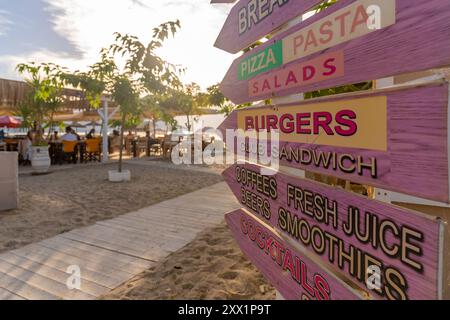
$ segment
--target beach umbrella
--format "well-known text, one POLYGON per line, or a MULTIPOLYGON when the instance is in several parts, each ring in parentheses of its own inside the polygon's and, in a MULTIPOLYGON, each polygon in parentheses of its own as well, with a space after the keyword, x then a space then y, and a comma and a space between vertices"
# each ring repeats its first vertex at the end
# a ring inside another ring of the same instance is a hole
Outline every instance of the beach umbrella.
POLYGON ((17 128, 21 126, 22 122, 19 120, 13 117, 9 116, 1 116, 0 119, 0 127, 15 128, 17 128))

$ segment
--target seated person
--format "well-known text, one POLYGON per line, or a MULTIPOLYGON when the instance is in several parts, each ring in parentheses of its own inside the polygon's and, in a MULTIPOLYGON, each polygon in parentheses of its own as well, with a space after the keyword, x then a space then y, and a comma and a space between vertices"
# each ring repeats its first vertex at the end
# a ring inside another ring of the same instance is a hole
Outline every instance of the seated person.
POLYGON ((78 141, 82 140, 81 139, 80 135, 73 129, 72 128, 72 133, 76 136, 78 141))
POLYGON ((95 129, 93 129, 95 128, 91 129, 87 135, 86 134, 86 139, 91 139, 95 138, 95 129))
POLYGON ((4 130, 0 130, 0 142, 1 142, 5 139, 5 135, 4 130))
POLYGON ((49 137, 48 142, 51 143, 57 142, 59 139, 58 135, 58 131, 54 131, 54 133, 49 137))
POLYGON ((24 164, 30 164, 32 156, 32 144, 33 138, 31 132, 28 132, 26 138, 19 141, 19 152, 21 160, 24 164))
POLYGON ((66 134, 64 134, 61 138, 62 141, 75 141, 79 140, 78 136, 75 134, 74 133, 73 129, 69 126, 70 127, 66 127, 66 134))
POLYGON ((135 137, 132 133, 133 132, 129 131, 127 136, 125 138, 125 148, 128 154, 131 154, 132 150, 132 141, 133 141, 135 137))
POLYGON ((113 134, 111 138, 110 139, 110 144, 111 150, 113 153, 120 150, 120 134, 117 130, 113 130, 113 134))

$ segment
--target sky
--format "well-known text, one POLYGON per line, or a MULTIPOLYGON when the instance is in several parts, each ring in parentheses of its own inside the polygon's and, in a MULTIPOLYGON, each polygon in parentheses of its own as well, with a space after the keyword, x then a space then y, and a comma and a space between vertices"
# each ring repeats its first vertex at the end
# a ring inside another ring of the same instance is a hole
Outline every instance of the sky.
POLYGON ((210 0, 0 0, 0 78, 21 79, 15 70, 17 63, 30 62, 52 62, 73 70, 84 70, 98 60, 100 48, 109 46, 114 41, 113 32, 136 34, 144 43, 151 39, 153 28, 164 22, 179 19, 181 23, 181 30, 158 51, 159 55, 168 61, 186 67, 186 72, 181 78, 184 83, 197 82, 203 89, 221 81, 235 57, 228 53, 212 47, 231 8, 229 4, 210 5, 210 0))

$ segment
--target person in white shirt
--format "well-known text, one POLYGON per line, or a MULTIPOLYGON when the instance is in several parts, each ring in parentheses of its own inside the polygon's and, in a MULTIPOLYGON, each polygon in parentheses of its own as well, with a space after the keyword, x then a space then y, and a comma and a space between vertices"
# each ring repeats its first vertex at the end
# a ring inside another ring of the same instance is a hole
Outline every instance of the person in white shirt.
POLYGON ((77 135, 74 134, 72 128, 70 127, 66 127, 66 134, 64 134, 61 138, 62 141, 77 141, 78 139, 77 135))
POLYGON ((31 133, 32 132, 28 132, 26 138, 22 140, 20 140, 19 145, 19 152, 21 156, 22 163, 26 165, 31 164, 32 154, 32 147, 33 137, 31 133))

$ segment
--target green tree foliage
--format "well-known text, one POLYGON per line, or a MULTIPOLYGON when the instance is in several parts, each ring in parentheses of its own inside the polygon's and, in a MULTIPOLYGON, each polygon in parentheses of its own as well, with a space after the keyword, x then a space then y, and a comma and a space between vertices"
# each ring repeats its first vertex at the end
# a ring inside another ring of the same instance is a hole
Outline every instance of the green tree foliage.
POLYGON ((189 132, 192 129, 191 118, 193 116, 201 115, 203 112, 203 107, 207 106, 208 102, 208 96, 201 92, 199 85, 195 83, 192 83, 177 89, 169 91, 166 95, 161 98, 160 103, 161 108, 167 113, 173 116, 180 115, 186 116, 186 126, 189 132))
POLYGON ((133 122, 141 117, 145 109, 140 100, 141 95, 146 94, 151 96, 163 94, 169 90, 173 90, 181 86, 178 76, 180 68, 162 59, 154 51, 162 47, 164 42, 180 28, 180 21, 169 21, 153 29, 153 36, 149 43, 145 44, 135 36, 127 34, 115 33, 115 41, 107 48, 101 49, 99 62, 89 68, 87 72, 62 73, 62 76, 68 84, 83 90, 92 107, 96 108, 100 106, 100 98, 102 94, 108 94, 120 108, 121 120, 121 143, 119 161, 119 172, 122 172, 123 142, 124 130, 129 119, 133 122))
POLYGON ((61 106, 62 102, 61 94, 63 87, 63 83, 59 76, 61 68, 55 64, 49 63, 40 64, 30 63, 23 63, 16 66, 17 71, 26 77, 25 81, 29 85, 30 90, 24 102, 19 105, 15 113, 23 118, 23 122, 22 126, 32 128, 35 133, 35 139, 33 143, 36 145, 40 145, 44 144, 43 133, 45 121, 48 125, 53 125, 53 116, 61 106))

